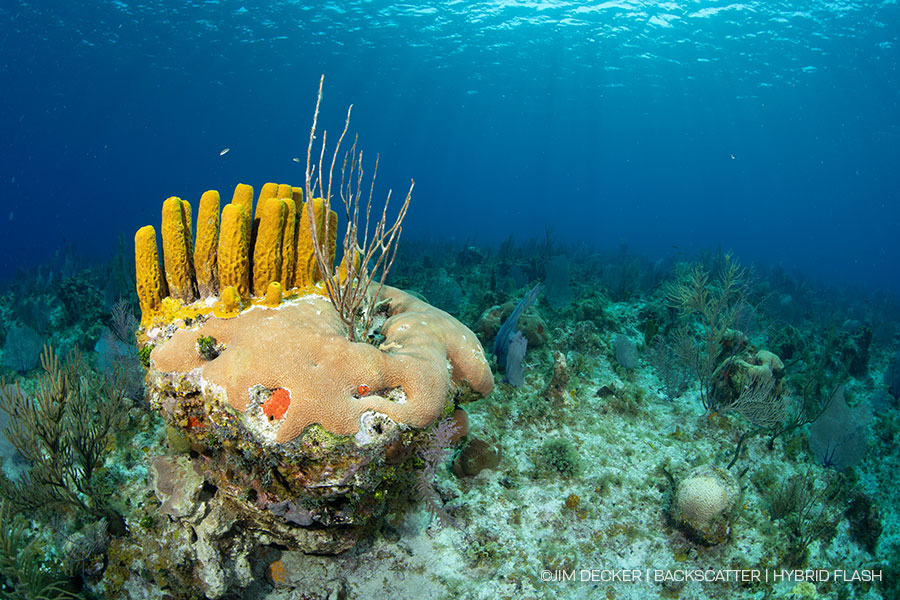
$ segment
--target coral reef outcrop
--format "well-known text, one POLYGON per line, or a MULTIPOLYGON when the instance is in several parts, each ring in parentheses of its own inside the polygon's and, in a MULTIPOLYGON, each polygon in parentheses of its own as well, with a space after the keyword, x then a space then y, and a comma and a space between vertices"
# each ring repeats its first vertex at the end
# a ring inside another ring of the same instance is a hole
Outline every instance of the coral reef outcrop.
POLYGON ((252 217, 252 187, 238 184, 231 202, 218 214, 218 193, 208 191, 201 200, 196 245, 191 238, 191 211, 188 203, 172 197, 163 205, 163 268, 161 272, 153 227, 141 228, 136 237, 137 286, 143 312, 138 338, 149 357, 146 384, 149 404, 165 418, 172 438, 193 451, 194 459, 161 457, 154 461, 155 486, 167 519, 199 519, 189 505, 200 497, 229 521, 228 536, 209 536, 207 554, 227 556, 227 548, 216 548, 215 539, 233 539, 235 530, 245 531, 245 546, 253 540, 314 553, 338 553, 350 548, 405 488, 417 466, 415 448, 426 441, 437 419, 451 415, 458 402, 490 393, 494 381, 477 336, 450 315, 390 286, 371 285, 361 307, 371 324, 363 341, 351 341, 346 323, 324 291, 314 254, 314 243, 334 262, 338 218, 316 198, 309 212, 297 187, 265 184, 252 217), (314 241, 309 225, 310 213, 321 223, 314 241), (180 491, 178 481, 190 482, 188 491, 180 491))

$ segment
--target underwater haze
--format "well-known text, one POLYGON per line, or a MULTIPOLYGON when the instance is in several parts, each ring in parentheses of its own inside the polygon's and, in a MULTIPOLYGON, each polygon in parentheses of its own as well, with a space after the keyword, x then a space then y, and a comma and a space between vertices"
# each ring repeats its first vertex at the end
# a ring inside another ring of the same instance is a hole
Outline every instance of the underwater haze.
POLYGON ((286 181, 300 186, 319 75, 326 74, 321 122, 329 132, 340 132, 348 104, 353 104, 352 126, 369 158, 379 153, 378 194, 405 189, 415 178, 415 193, 403 236, 466 243, 543 237, 548 227, 557 241, 613 250, 621 246, 656 257, 720 247, 733 250, 745 261, 780 266, 823 281, 898 292, 900 150, 900 9, 895 1, 601 2, 528 1, 484 2, 272 2, 212 0, 185 2, 9 1, 0 5, 0 121, 0 191, 4 199, 0 268, 4 274, 48 260, 67 243, 90 255, 108 256, 141 225, 158 222, 160 201, 173 194, 195 202, 206 188, 230 192, 237 182, 286 181))

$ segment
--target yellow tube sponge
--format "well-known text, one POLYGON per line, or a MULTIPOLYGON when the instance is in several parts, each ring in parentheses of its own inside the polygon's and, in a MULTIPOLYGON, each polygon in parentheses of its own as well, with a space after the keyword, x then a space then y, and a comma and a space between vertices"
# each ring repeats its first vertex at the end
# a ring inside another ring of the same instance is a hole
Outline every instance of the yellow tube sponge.
POLYGON ((162 235, 165 275, 170 295, 188 304, 197 298, 194 274, 190 237, 190 212, 185 210, 185 203, 180 198, 170 197, 163 203, 162 216, 162 235))
POLYGON ((284 227, 287 211, 284 201, 278 198, 271 197, 266 199, 261 198, 257 208, 257 213, 260 217, 255 244, 253 258, 253 284, 254 295, 261 297, 265 295, 269 283, 279 280, 281 276, 282 260, 282 247, 284 227))
POLYGON ((286 215, 284 225, 282 240, 282 259, 281 274, 279 280, 286 291, 294 287, 294 279, 296 264, 296 243, 295 232, 297 221, 296 206, 292 197, 287 197, 282 199, 286 207, 286 215))
POLYGON ((254 190, 252 186, 245 184, 238 184, 233 195, 232 203, 241 205, 245 207, 244 216, 245 224, 244 222, 248 243, 251 238, 252 229, 253 199, 254 190))
MULTIPOLYGON (((297 253, 294 284, 298 287, 312 286, 314 275, 317 271, 312 239, 310 229, 310 220, 308 202, 301 207, 297 232, 296 253, 297 253)), ((324 210, 324 205, 321 198, 311 199, 317 227, 317 233, 320 237, 323 233, 324 225, 322 217, 324 210)))
POLYGON ((193 257, 194 248, 193 243, 192 211, 190 203, 184 200, 181 200, 181 207, 183 212, 186 235, 187 252, 189 257, 193 257))
MULTIPOLYGON (((339 284, 347 280, 348 275, 347 270, 347 262, 348 256, 345 254, 342 258, 342 260, 338 268, 337 276, 339 284)), ((357 244, 353 254, 353 261, 352 263, 354 272, 358 272, 361 262, 362 252, 357 244)))
POLYGON ((234 287, 240 297, 248 297, 250 293, 250 270, 249 237, 246 215, 248 209, 245 204, 230 203, 223 208, 221 218, 221 227, 218 248, 219 289, 224 291, 229 286, 234 287))
POLYGON ((203 298, 217 295, 219 291, 219 286, 217 262, 217 251, 219 236, 219 223, 220 197, 218 192, 213 189, 204 193, 201 197, 197 220, 197 236, 193 255, 199 294, 203 298))
POLYGON ((271 198, 275 198, 278 197, 278 193, 279 185, 275 183, 269 182, 262 186, 256 206, 257 212, 264 206, 264 202, 271 198))
POLYGON ((239 204, 247 207, 248 212, 252 212, 253 204, 253 187, 246 184, 238 183, 233 194, 232 203, 235 204, 239 204))
POLYGON ((266 204, 269 199, 277 197, 278 189, 278 184, 269 182, 264 184, 260 191, 253 214, 251 243, 255 244, 256 236, 258 231, 262 213, 266 204))
POLYGON ((233 286, 226 286, 220 294, 219 310, 227 316, 239 314, 242 308, 240 296, 237 291, 233 286))
POLYGON ((292 198, 292 186, 285 184, 279 184, 276 196, 278 198, 284 199, 287 198, 292 198))
POLYGON ((160 268, 155 229, 151 226, 146 226, 139 229, 135 235, 135 251, 136 285, 142 316, 142 324, 146 325, 154 314, 158 312, 161 306, 162 299, 166 294, 165 284, 160 268))
POLYGON ((276 307, 280 305, 283 299, 283 293, 282 286, 278 281, 274 281, 269 283, 266 290, 263 303, 267 306, 276 307))

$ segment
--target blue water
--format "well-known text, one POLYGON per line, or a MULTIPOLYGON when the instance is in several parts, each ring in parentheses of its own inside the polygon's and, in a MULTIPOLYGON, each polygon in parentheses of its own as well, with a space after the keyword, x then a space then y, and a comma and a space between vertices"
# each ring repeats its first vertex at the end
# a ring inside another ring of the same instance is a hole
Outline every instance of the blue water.
POLYGON ((196 202, 204 189, 220 189, 227 197, 236 183, 302 182, 306 147, 320 73, 326 75, 322 122, 333 135, 341 128, 347 105, 353 103, 353 126, 369 156, 381 153, 380 194, 417 182, 404 236, 485 243, 542 236, 549 225, 559 241, 588 242, 603 250, 627 243, 632 250, 658 256, 716 246, 733 249, 744 262, 775 263, 825 281, 899 291, 900 213, 900 9, 895 1, 743 2, 409 2, 362 1, 313 3, 238 1, 153 2, 5 1, 0 6, 0 228, 0 275, 50 259, 66 242, 95 257, 112 255, 121 232, 129 239, 141 224, 158 224, 161 201, 172 194, 196 202))

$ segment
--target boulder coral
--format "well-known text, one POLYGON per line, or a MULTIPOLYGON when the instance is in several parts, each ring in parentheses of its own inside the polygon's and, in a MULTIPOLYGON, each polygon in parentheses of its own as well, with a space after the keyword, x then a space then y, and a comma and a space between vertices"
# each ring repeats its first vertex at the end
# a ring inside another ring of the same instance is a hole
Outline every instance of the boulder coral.
POLYGON ((343 331, 345 327, 327 299, 313 294, 283 304, 275 309, 253 308, 232 319, 211 318, 196 328, 180 329, 150 353, 152 369, 165 373, 198 371, 203 389, 210 400, 222 401, 247 418, 262 418, 261 408, 251 403, 253 388, 284 389, 290 393, 290 404, 283 418, 273 426, 270 441, 281 443, 292 441, 313 423, 337 435, 357 435, 363 413, 373 410, 407 426, 421 428, 431 424, 442 412, 455 387, 464 385, 483 396, 491 391, 492 377, 478 339, 463 325, 445 313, 397 289, 385 286, 379 299, 388 302, 390 312, 380 330, 384 340, 378 345, 348 341, 343 331), (211 336, 225 348, 214 360, 206 360, 196 349, 197 339, 211 336), (363 385, 368 392, 362 396, 358 392, 363 385))

